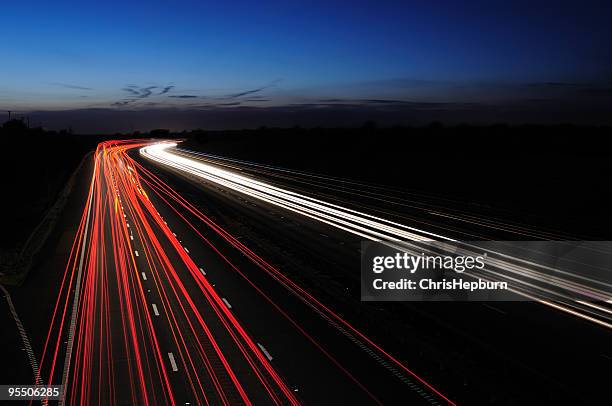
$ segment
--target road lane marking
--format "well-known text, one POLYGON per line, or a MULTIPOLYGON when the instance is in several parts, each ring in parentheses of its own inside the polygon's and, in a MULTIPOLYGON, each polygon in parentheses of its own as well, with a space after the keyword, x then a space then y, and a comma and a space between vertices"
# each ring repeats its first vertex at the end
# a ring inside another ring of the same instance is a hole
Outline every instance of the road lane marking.
POLYGON ((4 292, 5 296, 4 296, 8 304, 11 313, 15 322, 24 346, 23 350, 27 352, 28 358, 31 366, 35 381, 36 385, 42 385, 42 381, 39 372, 39 367, 34 353, 31 346, 29 338, 13 304, 10 294, 1 283, 0 285, 0 289, 4 292))
POLYGON ((137 250, 133 251, 135 252, 135 256, 137 256, 138 258, 139 254, 137 250))
POLYGON ((231 304, 226 300, 228 299, 222 298, 223 302, 225 303, 229 310, 230 309, 232 308, 231 304))
MULTIPOLYGON (((91 185, 90 188, 86 222, 84 232, 76 283, 75 293, 73 301, 66 353, 64 359, 64 364, 62 374, 62 385, 65 389, 70 369, 72 351, 74 343, 74 335, 76 328, 76 319, 77 309, 80 297, 81 284, 83 264, 84 263, 86 244, 89 227, 93 197, 93 189, 95 185, 94 181, 96 177, 92 177, 91 185)), ((59 405, 62 406, 65 404, 66 394, 63 390, 59 401, 59 405)), ((94 160, 94 174, 96 173, 98 165, 98 160, 101 154, 100 152, 94 160)))
POLYGON ((171 365, 173 371, 178 371, 178 367, 175 360, 174 356, 172 352, 169 352, 168 355, 171 365))
POLYGON ((174 237, 178 236, 175 234, 177 233, 172 232, 174 233, 172 233, 174 237))
POLYGON ((184 247, 184 250, 189 254, 190 253, 188 249, 186 248, 188 247, 184 247))
POLYGON ((155 316, 159 316, 160 315, 157 307, 156 304, 152 304, 153 311, 155 315, 155 316))
POLYGON ((146 282, 147 278, 147 277, 145 273, 144 272, 140 273, 142 274, 143 281, 144 279, 146 282))
POLYGON ((273 358, 263 345, 259 343, 257 343, 257 344, 264 354, 268 359, 270 361, 274 360, 273 359, 273 358))
POLYGON ((206 272, 203 270, 204 269, 200 267, 199 269, 204 276, 206 276, 206 272))
POLYGON ((130 234, 130 239, 133 240, 134 239, 132 234, 131 236, 130 234))

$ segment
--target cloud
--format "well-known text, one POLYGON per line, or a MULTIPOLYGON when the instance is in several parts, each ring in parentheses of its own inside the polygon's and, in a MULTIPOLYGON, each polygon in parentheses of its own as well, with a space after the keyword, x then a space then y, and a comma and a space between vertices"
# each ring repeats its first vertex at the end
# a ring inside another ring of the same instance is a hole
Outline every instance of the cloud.
POLYGON ((590 104, 580 103, 573 105, 560 104, 554 101, 543 103, 539 100, 523 101, 496 105, 483 104, 406 102, 397 105, 389 104, 312 104, 273 106, 243 106, 231 107, 214 104, 204 104, 187 108, 169 108, 165 105, 147 107, 145 102, 142 109, 103 108, 55 111, 32 111, 31 115, 50 129, 59 129, 71 126, 79 133, 109 133, 136 128, 142 131, 155 128, 167 128, 178 130, 195 128, 224 129, 257 128, 263 125, 270 127, 292 127, 296 125, 307 127, 361 126, 366 120, 376 121, 380 126, 403 125, 426 125, 436 120, 449 125, 464 123, 479 124, 509 123, 514 124, 557 124, 561 122, 596 125, 612 125, 612 118, 609 113, 609 103, 590 104))
MULTIPOLYGON (((211 101, 210 106, 239 106, 240 102, 231 100, 236 99, 242 99, 243 96, 251 95, 247 100, 251 102, 263 102, 271 100, 263 96, 253 95, 276 85, 280 79, 260 87, 239 92, 223 96, 206 96, 187 94, 169 94, 175 87, 175 85, 157 86, 143 86, 135 84, 126 84, 121 90, 126 93, 124 97, 112 103, 112 106, 120 107, 134 104, 141 105, 145 105, 141 100, 164 95, 170 99, 202 99, 211 101)), ((168 99, 167 106, 175 106, 168 99)), ((160 99, 158 105, 163 105, 160 99)))
POLYGON ((402 101, 395 100, 377 99, 368 99, 364 101, 372 104, 395 104, 402 103, 402 101))
POLYGON ((53 82, 52 85, 61 87, 69 89, 82 90, 93 90, 92 88, 70 84, 58 82, 53 82))
POLYGON ((260 88, 244 91, 242 92, 229 95, 227 96, 231 98, 236 98, 247 95, 259 92, 269 87, 270 86, 268 86, 260 87, 260 88))
POLYGON ((337 98, 322 98, 324 99, 319 99, 318 102, 323 103, 341 103, 354 102, 354 100, 343 99, 337 98))
POLYGON ((389 79, 372 80, 345 84, 350 86, 379 88, 380 87, 385 88, 408 89, 425 88, 448 87, 458 85, 460 82, 444 80, 432 80, 409 78, 395 78, 389 79))
POLYGON ((579 83, 561 82, 536 82, 534 83, 528 83, 527 85, 528 87, 545 88, 572 88, 581 87, 585 85, 579 83))
POLYGON ((138 97, 139 98, 146 98, 150 96, 153 92, 152 93, 153 90, 159 88, 156 86, 150 86, 148 87, 140 88, 140 93, 138 97))
POLYGON ((160 89, 160 86, 141 86, 133 84, 129 84, 122 88, 121 90, 127 93, 127 97, 112 103, 111 105, 116 106, 125 106, 136 102, 143 99, 146 99, 152 96, 162 95, 167 93, 175 87, 172 85, 162 87, 160 92, 154 93, 154 89, 160 89))
POLYGON ((291 104, 295 106, 318 106, 322 107, 329 106, 340 108, 344 106, 353 107, 361 106, 366 107, 380 106, 389 107, 398 106, 409 107, 417 109, 436 108, 445 107, 443 108, 472 107, 478 104, 473 103, 459 102, 424 102, 403 100, 387 99, 358 99, 322 98, 312 102, 291 104))
POLYGON ((167 93, 176 86, 173 85, 170 85, 163 88, 163 89, 157 94, 162 95, 167 93))
POLYGON ((153 94, 153 90, 158 88, 158 86, 154 86, 142 87, 134 85, 128 85, 121 90, 126 92, 134 99, 143 99, 148 97, 153 94))
POLYGON ((554 100, 560 103, 592 103, 596 101, 599 103, 612 103, 612 87, 607 83, 581 83, 559 82, 542 82, 540 83, 529 83, 524 86, 532 92, 529 95, 530 98, 542 98, 554 100))
POLYGON ((139 95, 139 91, 135 90, 132 86, 124 88, 122 90, 131 94, 137 96, 139 95))
POLYGON ((227 97, 230 98, 237 98, 248 95, 260 92, 266 89, 270 88, 274 86, 279 82, 282 80, 278 79, 270 83, 270 84, 253 89, 240 92, 228 95, 227 97))

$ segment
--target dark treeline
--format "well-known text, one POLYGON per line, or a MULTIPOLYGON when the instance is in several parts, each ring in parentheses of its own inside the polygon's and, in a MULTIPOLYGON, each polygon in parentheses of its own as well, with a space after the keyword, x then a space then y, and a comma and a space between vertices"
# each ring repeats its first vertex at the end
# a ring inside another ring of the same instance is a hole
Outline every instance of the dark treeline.
POLYGON ((0 136, 2 152, 0 167, 3 184, 2 198, 3 228, 0 238, 0 248, 4 253, 17 251, 54 202, 70 176, 86 153, 94 148, 98 140, 94 137, 85 137, 72 134, 71 130, 53 131, 46 131, 40 128, 28 128, 22 120, 11 120, 0 126, 0 136))
POLYGON ((477 214, 493 212, 512 221, 527 222, 594 237, 608 238, 610 200, 607 181, 612 165, 606 146, 611 135, 611 128, 566 125, 548 126, 509 126, 505 125, 448 127, 435 123, 425 127, 377 128, 374 123, 367 123, 360 129, 305 129, 301 128, 206 132, 197 130, 189 134, 185 146, 220 155, 404 188, 413 191, 462 201, 477 214))

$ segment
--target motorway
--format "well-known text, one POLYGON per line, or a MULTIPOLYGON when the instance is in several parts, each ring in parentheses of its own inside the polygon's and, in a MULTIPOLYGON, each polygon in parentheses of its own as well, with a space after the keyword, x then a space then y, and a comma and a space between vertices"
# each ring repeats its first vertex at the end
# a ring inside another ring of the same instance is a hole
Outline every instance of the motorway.
POLYGON ((40 352, 40 377, 44 383, 65 384, 64 404, 447 404, 463 403, 520 404, 563 401, 597 401, 608 398, 603 371, 610 368, 610 286, 597 275, 547 275, 544 268, 505 257, 496 264, 496 277, 515 281, 516 293, 528 303, 399 303, 359 303, 359 242, 364 239, 417 244, 433 239, 445 241, 492 239, 570 239, 565 235, 491 219, 482 219, 453 209, 454 203, 406 196, 392 189, 225 158, 179 148, 169 142, 136 140, 101 143, 97 150, 88 193, 65 270, 61 275, 50 328, 40 352))
POLYGON ((148 146, 150 142, 105 142, 98 147, 88 198, 60 288, 40 363, 43 382, 64 384, 64 404, 375 404, 454 404, 437 386, 391 354, 304 288, 215 222, 161 179, 130 156, 129 152, 148 146))
MULTIPOLYGON (((567 241, 588 238, 524 224, 520 219, 510 221, 462 210, 457 202, 408 193, 402 190, 217 156, 184 149, 157 145, 152 150, 165 152, 150 160, 149 149, 140 150, 140 155, 154 164, 148 167, 178 187, 202 208, 236 232, 267 257, 283 265, 285 270, 342 312, 346 318, 355 322, 418 370, 427 372, 461 403, 520 404, 574 402, 599 402, 610 398, 605 375, 598 372, 611 368, 610 292, 609 267, 590 269, 583 261, 570 273, 553 272, 540 264, 526 266, 519 258, 501 262, 498 277, 510 277, 522 302, 421 303, 359 303, 359 260, 361 239, 380 236, 370 234, 371 219, 385 224, 373 228, 375 233, 384 230, 386 240, 395 233, 411 233, 399 236, 417 241, 423 238, 470 241, 526 241, 531 249, 538 248, 537 240, 567 241), (299 213, 303 208, 312 209, 312 201, 327 207, 313 213, 299 213), (351 219, 351 226, 330 219, 330 205, 341 221, 351 219), (275 205, 259 197, 263 187, 265 199, 276 198, 275 205), (281 207, 288 202, 295 205, 297 197, 300 207, 281 207)), ((610 264, 610 245, 594 242, 585 246, 589 255, 604 253, 605 263, 610 264)))
MULTIPOLYGON (((483 280, 493 280, 511 283, 511 289, 517 300, 521 298, 536 301, 542 304, 594 323, 612 330, 612 288, 605 267, 589 266, 588 260, 596 256, 598 263, 609 264, 612 260, 612 246, 605 242, 594 242, 577 247, 566 242, 562 248, 572 252, 571 262, 580 262, 578 267, 570 269, 561 266, 558 253, 553 254, 550 263, 544 262, 545 253, 542 247, 536 244, 524 244, 521 248, 524 253, 515 252, 516 246, 507 247, 477 242, 492 238, 476 233, 468 234, 459 227, 430 222, 420 227, 413 227, 414 221, 407 223, 392 220, 382 217, 389 213, 372 214, 322 198, 313 193, 314 186, 330 189, 335 184, 328 178, 313 179, 309 174, 292 174, 281 168, 262 167, 254 163, 226 159, 176 148, 176 143, 160 143, 140 149, 142 154, 146 158, 187 175, 251 197, 267 204, 274 205, 331 226, 364 239, 392 244, 399 243, 414 255, 427 251, 429 241, 439 241, 438 247, 449 253, 476 256, 484 251, 488 256, 486 269, 474 275, 483 280), (279 184, 279 172, 281 180, 287 184, 288 177, 293 188, 289 189, 279 184), (301 183, 303 191, 294 187, 295 183, 301 183), (457 238, 466 239, 471 243, 460 243, 457 238)), ((541 238, 562 240, 561 236, 545 233, 536 233, 532 231, 479 219, 427 208, 427 214, 473 224, 496 231, 509 231, 524 238, 541 238)), ((380 201, 386 197, 383 193, 370 193, 370 197, 380 201)), ((351 185, 341 184, 335 188, 351 191, 351 185)))

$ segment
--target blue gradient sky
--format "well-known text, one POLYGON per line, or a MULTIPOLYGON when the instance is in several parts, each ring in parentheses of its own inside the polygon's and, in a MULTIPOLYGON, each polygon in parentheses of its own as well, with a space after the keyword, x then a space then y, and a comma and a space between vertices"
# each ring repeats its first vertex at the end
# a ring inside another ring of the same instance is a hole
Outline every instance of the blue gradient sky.
POLYGON ((571 4, 543 1, 312 1, 211 2, 203 1, 124 1, 103 2, 36 1, 3 3, 0 18, 0 34, 4 41, 0 66, 0 108, 18 110, 60 110, 86 108, 136 109, 175 106, 202 108, 213 106, 276 106, 310 103, 336 103, 374 99, 417 102, 492 103, 538 98, 560 98, 569 86, 582 86, 588 90, 607 89, 612 80, 611 3, 583 1, 571 4))

